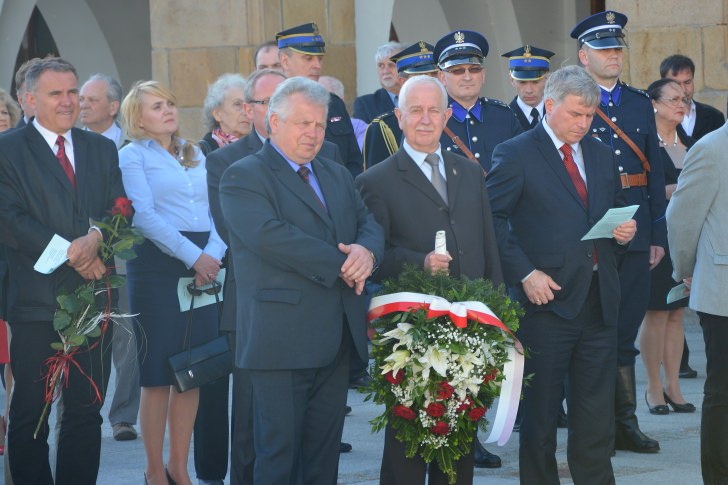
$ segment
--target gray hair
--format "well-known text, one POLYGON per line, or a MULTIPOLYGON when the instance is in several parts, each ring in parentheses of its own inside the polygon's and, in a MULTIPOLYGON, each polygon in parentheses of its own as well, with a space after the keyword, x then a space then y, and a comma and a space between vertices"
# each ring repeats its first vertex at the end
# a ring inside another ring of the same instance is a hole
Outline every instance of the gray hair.
POLYGON ((296 94, 300 94, 304 96, 306 100, 312 103, 323 107, 327 114, 330 97, 329 92, 320 84, 305 77, 297 76, 286 80, 277 87, 270 100, 269 107, 266 117, 266 130, 270 134, 271 130, 270 119, 273 114, 284 120, 289 116, 291 103, 289 101, 292 96, 296 94))
POLYGON ((285 80, 288 77, 280 71, 273 69, 267 68, 265 69, 257 70, 252 73, 248 78, 244 91, 245 103, 251 103, 254 99, 256 95, 255 92, 257 83, 259 79, 265 76, 270 75, 278 76, 285 80))
POLYGON ((36 90, 38 81, 41 75, 47 71, 62 72, 69 72, 73 74, 76 79, 78 79, 77 71, 71 63, 60 57, 46 57, 30 65, 25 74, 25 91, 33 93, 36 90))
MULTIPOLYGON (((108 75, 101 73, 96 73, 91 75, 84 85, 94 81, 103 81, 107 84, 106 94, 109 102, 113 102, 115 101, 121 103, 123 96, 123 90, 119 81, 108 75)), ((119 118, 120 108, 114 116, 115 121, 119 118)))
MULTIPOLYGON (((593 107, 598 105, 600 101, 600 90, 597 84, 585 69, 579 66, 573 65, 561 68, 551 73, 546 82, 544 90, 544 99, 550 99, 559 104, 569 95, 573 95, 581 98, 583 104, 589 106, 593 107)), ((400 104, 401 102, 401 93, 400 95, 400 104)))
POLYGON ((334 77, 330 76, 320 76, 319 83, 325 87, 328 91, 334 94, 343 99, 345 96, 345 91, 343 83, 338 79, 334 77))
POLYGON ((378 63, 383 60, 389 59, 393 55, 403 50, 407 46, 403 43, 391 41, 384 44, 378 47, 374 57, 375 63, 378 63))
POLYGON ((432 85, 437 87, 441 94, 442 103, 441 103, 443 110, 448 108, 448 98, 447 91, 439 80, 433 77, 425 75, 417 75, 408 78, 403 85, 399 94, 399 104, 400 108, 408 107, 408 99, 409 91, 415 87, 421 85, 432 85))
POLYGON ((218 123, 213 116, 213 111, 222 105, 229 90, 238 87, 244 91, 246 87, 246 80, 242 75, 235 73, 227 73, 222 75, 213 83, 208 87, 208 91, 203 106, 202 119, 204 127, 208 132, 218 127, 218 123))

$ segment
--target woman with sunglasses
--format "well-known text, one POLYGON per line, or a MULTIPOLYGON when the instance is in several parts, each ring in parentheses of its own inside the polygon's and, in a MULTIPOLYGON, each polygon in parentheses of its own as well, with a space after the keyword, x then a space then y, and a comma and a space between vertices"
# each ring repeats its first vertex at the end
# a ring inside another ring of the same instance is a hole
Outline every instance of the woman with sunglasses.
MULTIPOLYGON (((197 147, 181 138, 178 130, 179 118, 174 95, 165 87, 153 80, 134 85, 121 105, 124 128, 131 142, 120 151, 120 166, 126 192, 135 209, 133 223, 148 241, 136 248, 137 258, 129 261, 127 267, 131 312, 137 314, 141 387, 140 420, 147 460, 145 483, 192 485, 187 469, 191 436, 199 401, 199 388, 179 394, 173 387, 167 368, 167 357, 183 350, 188 311, 181 311, 177 293, 179 278, 194 277, 193 293, 216 280, 226 247, 216 232, 209 210, 204 156, 197 147), (167 425, 169 429, 169 456, 165 467, 163 456, 164 435, 167 425)), ((198 345, 217 336, 217 308, 212 305, 193 310, 191 346, 198 345)))
MULTIPOLYGON (((684 309, 688 303, 687 297, 671 303, 666 303, 667 293, 677 284, 672 278, 673 267, 669 257, 665 257, 651 272, 651 286, 648 310, 643 321, 639 339, 641 356, 647 372, 647 387, 645 398, 650 413, 660 415, 669 414, 668 403, 674 412, 695 412, 695 406, 685 400, 681 391, 678 377, 684 341, 683 319, 684 309), (664 384, 660 378, 661 366, 664 371, 664 384)), ((665 192, 668 203, 676 187, 677 181, 687 149, 695 142, 682 129, 680 125, 687 110, 689 101, 679 83, 673 80, 664 78, 652 83, 647 91, 652 101, 664 167, 666 188, 665 192)), ((665 247, 665 254, 669 256, 669 249, 665 247)))

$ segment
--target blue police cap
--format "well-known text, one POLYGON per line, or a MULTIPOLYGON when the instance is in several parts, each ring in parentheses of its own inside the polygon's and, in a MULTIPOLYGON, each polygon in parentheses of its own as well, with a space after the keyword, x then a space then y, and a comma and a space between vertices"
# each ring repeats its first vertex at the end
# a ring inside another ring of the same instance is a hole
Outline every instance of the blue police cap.
POLYGON ((402 73, 411 75, 435 72, 439 70, 437 65, 434 60, 433 55, 434 47, 430 44, 423 41, 419 41, 394 55, 389 58, 392 62, 396 63, 398 73, 402 73))
POLYGON ((550 69, 550 58, 556 54, 547 50, 538 48, 527 44, 527 45, 503 54, 502 57, 509 59, 509 67, 511 78, 522 81, 533 81, 541 79, 550 69))
POLYGON ((570 35, 573 39, 578 39, 579 48, 585 44, 590 47, 597 50, 613 48, 620 48, 628 46, 624 39, 625 35, 623 31, 628 19, 624 14, 613 11, 605 11, 593 15, 583 20, 575 26, 570 35))
POLYGON ((487 56, 489 48, 488 43, 484 36, 478 32, 465 30, 459 30, 450 33, 441 38, 435 45, 434 56, 439 66, 439 68, 443 70, 456 65, 465 64, 482 64, 484 58, 487 56))
POLYGON ((286 48, 290 48, 301 53, 313 55, 323 55, 325 52, 325 43, 315 23, 306 23, 277 33, 275 36, 279 49, 286 48))

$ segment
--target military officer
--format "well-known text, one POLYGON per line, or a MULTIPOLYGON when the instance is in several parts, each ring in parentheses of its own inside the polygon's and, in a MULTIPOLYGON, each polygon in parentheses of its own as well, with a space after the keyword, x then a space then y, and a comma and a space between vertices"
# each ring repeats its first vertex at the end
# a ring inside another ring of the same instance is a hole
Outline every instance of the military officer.
POLYGON ((601 101, 589 133, 611 147, 620 172, 622 187, 630 204, 639 205, 635 218, 637 222, 637 233, 623 259, 619 269, 621 297, 618 321, 618 364, 615 393, 615 449, 654 454, 659 451, 659 443, 642 433, 635 415, 636 403, 635 376, 634 368, 637 352, 634 343, 649 300, 650 270, 656 266, 664 255, 666 242, 665 207, 665 187, 663 166, 659 149, 653 109, 650 101, 644 92, 629 86, 619 80, 622 68, 623 48, 627 47, 623 30, 628 18, 615 10, 595 14, 579 22, 570 34, 572 38, 577 39, 579 47, 579 59, 601 88, 601 101), (620 128, 621 134, 610 123, 620 128))
POLYGON ((483 62, 488 53, 488 42, 480 33, 466 30, 459 30, 446 35, 437 42, 433 53, 440 69, 439 78, 447 90, 452 113, 441 139, 442 148, 467 157, 474 161, 478 161, 486 172, 490 170, 492 153, 495 146, 523 132, 522 128, 511 108, 502 101, 480 97, 480 93, 485 81, 485 70, 483 62))
MULTIPOLYGON (((403 136, 393 109, 374 118, 366 131, 364 146, 364 153, 365 169, 384 160, 396 152, 399 148, 402 137, 403 136)), ((439 70, 433 58, 433 46, 423 41, 419 41, 389 58, 389 60, 396 64, 399 77, 405 79, 415 75, 426 75, 437 76, 439 70)))
MULTIPOLYGON (((315 23, 307 23, 277 33, 275 37, 278 47, 282 70, 287 77, 302 76, 318 82, 321 73, 325 51, 325 43, 315 23)), ((327 117, 325 140, 338 145, 343 159, 353 177, 361 173, 363 161, 361 152, 358 145, 351 120, 343 100, 334 94, 331 94, 327 117)))
POLYGON ((550 59, 556 53, 533 46, 528 44, 501 55, 509 60, 509 71, 512 84, 518 93, 509 105, 515 114, 524 131, 528 130, 536 126, 543 117, 544 113, 544 101, 543 97, 546 80, 550 67, 550 59))

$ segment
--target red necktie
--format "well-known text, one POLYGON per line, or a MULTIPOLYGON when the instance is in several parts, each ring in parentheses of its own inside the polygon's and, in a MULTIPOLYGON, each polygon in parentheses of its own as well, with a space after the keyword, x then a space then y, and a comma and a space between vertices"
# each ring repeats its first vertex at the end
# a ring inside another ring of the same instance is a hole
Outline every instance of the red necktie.
POLYGON ((56 156, 63 170, 70 182, 75 191, 76 189, 76 182, 74 170, 68 157, 65 151, 64 141, 65 142, 63 137, 59 135, 56 141, 56 145, 58 146, 58 150, 56 156))
POLYGON ((560 149, 564 156, 563 161, 566 169, 580 197, 585 205, 588 206, 587 191, 585 183, 580 174, 572 155, 572 147, 565 143, 560 149))

